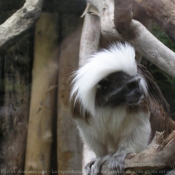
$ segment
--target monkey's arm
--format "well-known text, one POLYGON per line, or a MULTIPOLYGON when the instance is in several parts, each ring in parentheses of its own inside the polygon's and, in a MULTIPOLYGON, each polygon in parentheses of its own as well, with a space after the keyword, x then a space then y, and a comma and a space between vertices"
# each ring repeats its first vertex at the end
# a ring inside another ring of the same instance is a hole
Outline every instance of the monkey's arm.
MULTIPOLYGON (((119 171, 123 171, 124 167, 124 161, 127 155, 129 154, 138 153, 144 150, 146 147, 148 143, 151 130, 150 127, 149 118, 149 114, 146 115, 142 113, 138 113, 138 114, 134 116, 134 117, 136 121, 140 118, 142 117, 142 120, 140 120, 139 125, 133 125, 133 129, 129 134, 122 137, 119 143, 118 148, 117 150, 109 160, 109 165, 108 165, 110 169, 119 171)), ((124 129, 126 129, 125 127, 124 129)))
POLYGON ((104 157, 107 153, 107 150, 105 145, 101 142, 100 138, 94 136, 97 134, 94 132, 94 128, 86 121, 82 118, 75 118, 75 121, 78 127, 81 138, 85 144, 84 156, 83 159, 85 165, 85 171, 87 175, 97 175, 100 171, 102 164, 108 159, 104 157), (92 150, 94 154, 94 156, 89 157, 89 154, 93 153, 90 151, 92 150))

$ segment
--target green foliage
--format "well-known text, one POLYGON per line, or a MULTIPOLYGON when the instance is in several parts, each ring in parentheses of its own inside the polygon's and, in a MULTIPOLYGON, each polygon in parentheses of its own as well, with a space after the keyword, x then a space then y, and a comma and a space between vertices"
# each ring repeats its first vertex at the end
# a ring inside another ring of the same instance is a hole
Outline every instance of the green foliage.
MULTIPOLYGON (((148 69, 151 73, 155 79, 157 83, 161 89, 163 93, 164 96, 170 105, 171 114, 174 119, 175 119, 175 78, 173 78, 160 69, 150 62, 148 62, 147 67, 148 69)), ((159 26, 155 23, 153 23, 152 30, 153 35, 157 37, 162 43, 172 50, 175 51, 175 46, 174 44, 167 35, 161 28, 160 26, 159 26)))

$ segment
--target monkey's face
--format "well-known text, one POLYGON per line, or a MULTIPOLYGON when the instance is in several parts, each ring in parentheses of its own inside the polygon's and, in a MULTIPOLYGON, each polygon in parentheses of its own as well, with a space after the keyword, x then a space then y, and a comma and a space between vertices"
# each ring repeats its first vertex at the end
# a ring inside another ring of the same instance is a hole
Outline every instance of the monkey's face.
POLYGON ((139 104, 144 96, 144 92, 142 86, 142 85, 140 82, 142 78, 139 75, 132 77, 128 75, 123 72, 117 72, 109 75, 104 79, 99 82, 97 86, 96 99, 96 105, 99 106, 110 106, 115 107, 122 104, 131 105, 139 105, 139 104))

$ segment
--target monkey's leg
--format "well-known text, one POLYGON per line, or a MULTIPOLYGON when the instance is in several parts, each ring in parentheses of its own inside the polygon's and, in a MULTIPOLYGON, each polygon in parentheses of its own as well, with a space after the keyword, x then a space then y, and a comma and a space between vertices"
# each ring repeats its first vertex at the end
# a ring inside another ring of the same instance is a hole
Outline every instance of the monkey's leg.
POLYGON ((86 174, 89 175, 98 175, 100 173, 101 167, 101 163, 99 158, 94 158, 96 159, 91 160, 85 167, 86 174))
POLYGON ((100 158, 96 158, 94 159, 86 165, 85 170, 87 175, 100 175, 101 173, 101 169, 103 164, 112 157, 112 154, 109 154, 105 156, 100 158))
MULTIPOLYGON (((80 126, 79 128, 81 136, 87 148, 93 152, 94 152, 96 159, 92 159, 93 157, 90 159, 89 158, 90 155, 87 154, 89 153, 88 149, 85 149, 84 151, 83 160, 84 158, 83 162, 88 163, 86 166, 85 165, 85 170, 86 174, 91 175, 98 175, 98 172, 100 172, 101 165, 105 161, 101 160, 103 156, 105 156, 107 154, 107 150, 106 145, 105 145, 101 142, 102 141, 97 139, 99 138, 93 137, 91 130, 91 127, 90 127, 85 123, 83 123, 85 127, 87 125, 86 130, 86 132, 84 132, 85 129, 80 127, 83 125, 79 125, 80 126), (89 161, 91 162, 89 164, 88 161, 89 163, 89 161), (88 129, 89 127, 89 131, 88 129)), ((82 124, 82 120, 81 123, 82 124)))
POLYGON ((124 168, 124 164, 125 166, 124 162, 127 155, 131 153, 132 152, 125 151, 123 151, 119 153, 120 152, 118 152, 114 154, 113 155, 111 158, 109 158, 108 162, 108 166, 111 171, 115 171, 117 175, 118 174, 123 174, 124 168))

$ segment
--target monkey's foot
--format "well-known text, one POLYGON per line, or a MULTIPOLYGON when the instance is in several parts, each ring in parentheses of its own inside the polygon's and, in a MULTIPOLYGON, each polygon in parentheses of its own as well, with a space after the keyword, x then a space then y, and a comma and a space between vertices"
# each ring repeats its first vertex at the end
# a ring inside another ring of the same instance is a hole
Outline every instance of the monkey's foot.
POLYGON ((101 173, 101 169, 103 164, 108 160, 109 160, 112 155, 113 154, 109 154, 101 158, 96 158, 94 159, 85 166, 85 170, 87 175, 100 175, 101 173))
POLYGON ((124 164, 125 166, 124 162, 126 157, 129 153, 127 152, 123 152, 121 153, 115 154, 107 161, 109 161, 108 166, 111 171, 115 172, 115 174, 123 174, 124 170, 124 164))

